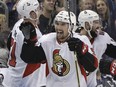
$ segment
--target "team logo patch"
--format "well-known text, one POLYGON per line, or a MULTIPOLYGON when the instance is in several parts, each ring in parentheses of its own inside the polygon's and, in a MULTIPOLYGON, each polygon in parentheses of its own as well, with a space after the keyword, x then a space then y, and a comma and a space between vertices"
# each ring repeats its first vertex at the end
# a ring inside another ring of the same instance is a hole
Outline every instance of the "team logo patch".
POLYGON ((59 51, 61 50, 57 49, 53 51, 53 65, 52 70, 56 75, 60 76, 64 76, 68 74, 70 70, 70 66, 67 60, 63 59, 61 55, 59 55, 59 51))

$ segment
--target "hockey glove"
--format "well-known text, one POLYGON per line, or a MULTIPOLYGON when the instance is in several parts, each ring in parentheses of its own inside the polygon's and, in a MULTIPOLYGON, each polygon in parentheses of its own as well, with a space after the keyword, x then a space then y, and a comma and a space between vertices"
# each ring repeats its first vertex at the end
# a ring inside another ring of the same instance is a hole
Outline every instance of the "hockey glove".
POLYGON ((70 51, 74 51, 76 54, 76 58, 77 56, 78 61, 82 66, 83 64, 83 66, 85 69, 86 70, 89 72, 92 72, 97 68, 98 64, 98 63, 94 55, 88 52, 88 46, 82 42, 82 41, 77 38, 71 38, 67 41, 68 43, 68 44, 70 51))
POLYGON ((88 46, 83 43, 80 39, 76 38, 71 38, 67 41, 70 51, 74 51, 78 54, 76 55, 80 55, 80 56, 85 54, 88 50, 88 46))
POLYGON ((24 22, 26 23, 21 23, 21 26, 19 27, 23 34, 25 38, 24 40, 28 43, 33 42, 31 43, 36 43, 37 41, 37 37, 35 28, 32 23, 28 22, 24 22))
POLYGON ((99 68, 101 73, 105 74, 109 74, 113 76, 116 81, 116 60, 107 60, 101 59, 100 61, 99 68))

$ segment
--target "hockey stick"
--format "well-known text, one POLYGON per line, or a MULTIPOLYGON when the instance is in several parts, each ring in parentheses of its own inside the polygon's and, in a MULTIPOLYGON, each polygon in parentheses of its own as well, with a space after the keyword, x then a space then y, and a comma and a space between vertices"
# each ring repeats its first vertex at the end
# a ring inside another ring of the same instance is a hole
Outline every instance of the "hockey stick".
MULTIPOLYGON (((68 0, 67 1, 67 7, 69 18, 71 29, 70 33, 71 31, 71 37, 73 37, 73 32, 72 34, 73 29, 72 25, 73 27, 70 14, 70 3, 69 5, 70 1, 68 0)), ((78 87, 80 87, 80 82, 79 78, 78 67, 77 63, 78 63, 77 59, 77 55, 75 51, 74 50, 75 63, 77 75, 78 87)))

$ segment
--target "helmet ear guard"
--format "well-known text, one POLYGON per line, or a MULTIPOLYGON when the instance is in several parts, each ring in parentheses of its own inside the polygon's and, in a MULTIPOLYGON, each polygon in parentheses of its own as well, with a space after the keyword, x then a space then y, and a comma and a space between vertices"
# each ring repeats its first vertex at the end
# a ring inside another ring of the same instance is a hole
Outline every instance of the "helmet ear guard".
POLYGON ((32 12, 32 11, 36 13, 37 17, 38 16, 38 12, 39 2, 36 0, 20 0, 17 5, 17 11, 19 14, 19 16, 20 14, 22 18, 26 18, 27 19, 28 18, 33 20, 37 20, 36 19, 32 19, 30 16, 30 12, 32 12))
POLYGON ((70 17, 69 14, 67 11, 60 11, 56 16, 54 20, 54 23, 56 21, 65 22, 63 23, 68 23, 69 25, 69 30, 71 31, 76 31, 77 27, 76 15, 72 12, 70 12, 70 17), (71 30, 71 29, 72 29, 73 30, 71 30))

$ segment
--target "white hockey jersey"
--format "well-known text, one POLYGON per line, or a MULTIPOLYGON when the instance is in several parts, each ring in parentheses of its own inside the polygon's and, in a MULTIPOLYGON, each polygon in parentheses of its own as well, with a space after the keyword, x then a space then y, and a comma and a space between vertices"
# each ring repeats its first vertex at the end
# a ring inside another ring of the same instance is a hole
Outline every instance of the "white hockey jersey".
MULTIPOLYGON (((62 43, 58 43, 57 39, 56 38, 56 33, 51 33, 47 35, 43 35, 42 38, 39 39, 39 42, 41 42, 42 47, 44 50, 47 60, 49 69, 49 73, 47 77, 47 83, 46 87, 87 87, 86 80, 84 76, 82 70, 83 72, 82 67, 80 69, 80 65, 78 63, 77 59, 76 59, 73 51, 70 51, 68 46, 67 42, 62 43)), ((74 37, 79 38, 81 40, 82 40, 86 43, 91 45, 88 38, 85 36, 81 36, 77 34, 74 34, 74 37)), ((88 50, 92 53, 91 49, 88 50)))
MULTIPOLYGON (((102 33, 104 34, 99 34, 94 40, 92 44, 93 48, 94 51, 96 56, 97 56, 98 60, 99 62, 101 58, 102 60, 102 55, 103 55, 107 48, 107 44, 114 44, 112 45, 116 46, 116 42, 105 32, 102 33)), ((97 85, 96 76, 96 71, 95 71, 91 73, 87 78, 88 87, 95 87, 97 85)))
POLYGON ((114 44, 112 45, 116 46, 116 42, 105 32, 104 33, 97 36, 93 42, 93 45, 92 43, 94 51, 97 57, 98 58, 100 59, 98 60, 102 59, 102 55, 103 55, 107 48, 108 43, 109 44, 114 44))
MULTIPOLYGON (((8 63, 9 67, 7 71, 7 75, 4 76, 4 80, 3 83, 4 87, 39 87, 45 85, 46 85, 46 77, 45 70, 46 66, 47 65, 38 63, 36 64, 28 64, 23 61, 20 56, 23 43, 24 37, 22 33, 19 28, 20 25, 23 21, 23 19, 20 19, 15 25, 12 31, 11 32, 12 34, 11 45, 9 59, 8 63)), ((38 30, 40 29, 36 29, 37 36, 39 39, 42 35, 40 31, 38 30)))

